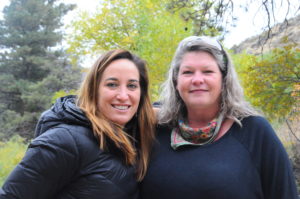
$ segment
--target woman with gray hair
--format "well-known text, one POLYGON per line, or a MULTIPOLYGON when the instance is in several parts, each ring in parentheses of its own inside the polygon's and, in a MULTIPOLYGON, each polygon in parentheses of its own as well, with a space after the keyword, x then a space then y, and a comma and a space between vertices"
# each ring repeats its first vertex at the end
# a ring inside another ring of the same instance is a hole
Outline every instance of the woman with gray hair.
POLYGON ((170 198, 175 199, 179 198, 194 199, 231 199, 235 198, 252 199, 296 199, 298 195, 293 174, 289 160, 284 148, 269 123, 244 99, 243 90, 239 83, 235 70, 227 53, 219 42, 213 38, 202 36, 191 36, 181 41, 177 49, 171 65, 167 79, 163 86, 158 114, 157 142, 154 147, 148 171, 141 185, 141 198, 146 199, 151 198, 160 199, 170 198))

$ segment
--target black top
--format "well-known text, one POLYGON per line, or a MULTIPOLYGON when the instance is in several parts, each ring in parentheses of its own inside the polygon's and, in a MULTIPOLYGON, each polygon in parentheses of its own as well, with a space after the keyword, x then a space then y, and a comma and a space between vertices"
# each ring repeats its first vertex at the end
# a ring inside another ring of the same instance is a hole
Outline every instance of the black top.
POLYGON ((248 117, 242 121, 242 129, 236 122, 222 138, 211 144, 204 146, 185 146, 179 147, 176 151, 171 148, 170 143, 170 137, 171 129, 163 126, 158 127, 157 138, 157 142, 154 147, 152 159, 146 176, 141 185, 141 190, 140 194, 143 199, 164 199, 168 198, 173 199, 294 199, 298 198, 294 178, 288 157, 282 145, 269 124, 263 117, 248 117))
POLYGON ((0 199, 95 199, 103 198, 118 199, 132 199, 138 197, 138 191, 134 168, 124 165, 122 157, 119 154, 112 146, 109 153, 99 149, 99 144, 90 127, 90 123, 82 112, 74 103, 74 96, 70 96, 64 98, 58 99, 54 106, 43 114, 38 124, 36 131, 37 138, 32 141, 22 161, 16 167, 7 179, 0 191, 0 199))

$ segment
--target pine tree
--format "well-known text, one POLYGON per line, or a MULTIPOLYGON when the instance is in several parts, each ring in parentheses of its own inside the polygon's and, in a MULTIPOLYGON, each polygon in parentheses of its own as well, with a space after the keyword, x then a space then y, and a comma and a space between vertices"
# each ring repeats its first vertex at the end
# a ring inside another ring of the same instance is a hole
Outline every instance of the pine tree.
POLYGON ((50 107, 51 103, 51 99, 54 93, 62 89, 67 90, 74 89, 77 85, 80 78, 79 68, 71 66, 67 56, 63 48, 59 46, 61 44, 63 36, 61 29, 62 25, 62 18, 66 13, 74 8, 74 5, 67 5, 55 0, 11 0, 9 5, 5 7, 3 11, 4 19, 0 21, 0 80, 1 84, 0 91, 0 137, 7 138, 17 133, 28 138, 32 137, 34 128, 37 120, 41 112, 50 107))

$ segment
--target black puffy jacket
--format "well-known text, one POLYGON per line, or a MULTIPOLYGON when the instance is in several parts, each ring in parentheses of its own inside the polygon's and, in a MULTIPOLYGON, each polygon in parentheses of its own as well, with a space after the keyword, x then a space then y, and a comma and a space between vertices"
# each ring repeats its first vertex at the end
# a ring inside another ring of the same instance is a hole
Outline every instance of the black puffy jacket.
POLYGON ((16 167, 10 175, 0 190, 0 199, 48 199, 105 199, 132 199, 138 197, 138 190, 134 168, 129 166, 124 165, 122 159, 115 150, 110 150, 110 153, 101 150, 97 140, 94 136, 87 119, 78 107, 74 104, 75 96, 69 96, 57 100, 56 104, 49 110, 43 114, 37 126, 36 133, 37 137, 30 144, 24 158, 16 167))

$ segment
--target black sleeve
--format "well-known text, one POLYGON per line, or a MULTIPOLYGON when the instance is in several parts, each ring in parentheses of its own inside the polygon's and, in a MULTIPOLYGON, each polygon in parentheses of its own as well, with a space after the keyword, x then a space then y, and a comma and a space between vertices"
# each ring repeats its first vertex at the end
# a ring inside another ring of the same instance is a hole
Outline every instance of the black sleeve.
POLYGON ((257 126, 259 129, 260 138, 260 144, 256 145, 256 146, 260 152, 255 156, 259 157, 260 165, 262 187, 264 192, 265 199, 298 199, 298 195, 294 177, 289 158, 282 144, 269 123, 263 118, 258 118, 257 122, 257 126))
POLYGON ((11 173, 8 177, 0 191, 0 199, 38 199, 55 198, 55 195, 70 181, 76 170, 76 165, 78 165, 78 153, 75 140, 67 129, 61 128, 56 128, 46 132, 32 141, 28 148, 27 152, 22 160, 11 173))

